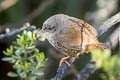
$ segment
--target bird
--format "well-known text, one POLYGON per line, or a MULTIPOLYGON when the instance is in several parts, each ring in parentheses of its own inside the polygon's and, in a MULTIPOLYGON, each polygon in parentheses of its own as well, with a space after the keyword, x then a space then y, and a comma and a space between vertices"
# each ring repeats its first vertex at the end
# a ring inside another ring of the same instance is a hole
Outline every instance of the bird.
POLYGON ((42 29, 39 29, 35 31, 35 32, 39 38, 39 40, 44 41, 46 39, 48 40, 51 45, 61 53, 65 55, 65 57, 61 59, 59 66, 60 67, 63 62, 64 64, 64 62, 68 64, 69 67, 71 65, 67 62, 67 58, 68 59, 72 57, 79 57, 79 55, 84 53, 88 53, 92 51, 97 48, 104 49, 108 48, 107 47, 104 43, 100 42, 97 37, 98 35, 96 29, 92 26, 86 22, 80 19, 63 14, 57 14, 55 15, 54 15, 50 17, 46 20, 45 21, 42 26, 42 29))

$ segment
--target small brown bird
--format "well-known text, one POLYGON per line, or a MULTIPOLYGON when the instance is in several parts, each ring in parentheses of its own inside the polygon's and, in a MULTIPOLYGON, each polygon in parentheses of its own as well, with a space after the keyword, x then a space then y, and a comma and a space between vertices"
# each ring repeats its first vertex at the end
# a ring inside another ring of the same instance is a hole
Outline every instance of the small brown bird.
POLYGON ((87 23, 77 18, 72 17, 62 14, 58 14, 56 15, 55 15, 47 19, 44 23, 41 30, 40 31, 36 31, 36 32, 41 40, 46 39, 50 42, 50 44, 54 47, 60 52, 66 55, 67 56, 60 61, 60 65, 59 65, 60 67, 62 63, 65 62, 68 64, 70 64, 65 60, 68 59, 71 57, 78 57, 79 55, 79 54, 91 52, 93 50, 97 48, 99 48, 103 49, 108 47, 103 43, 99 42, 97 38, 97 34, 96 29, 87 23))

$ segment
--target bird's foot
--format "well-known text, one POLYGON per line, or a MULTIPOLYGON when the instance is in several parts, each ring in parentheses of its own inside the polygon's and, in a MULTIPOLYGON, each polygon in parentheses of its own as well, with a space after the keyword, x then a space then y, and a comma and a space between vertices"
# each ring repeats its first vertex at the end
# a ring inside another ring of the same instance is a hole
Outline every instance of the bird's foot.
POLYGON ((61 67, 62 63, 65 63, 70 67, 71 64, 66 60, 72 57, 70 56, 66 56, 68 57, 65 57, 60 60, 59 67, 61 67))

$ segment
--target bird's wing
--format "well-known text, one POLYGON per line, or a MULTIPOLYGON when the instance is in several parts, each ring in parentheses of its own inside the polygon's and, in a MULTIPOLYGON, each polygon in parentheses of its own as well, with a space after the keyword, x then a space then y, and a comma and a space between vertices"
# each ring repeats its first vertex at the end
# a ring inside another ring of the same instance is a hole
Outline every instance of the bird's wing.
POLYGON ((86 22, 80 19, 72 17, 71 16, 68 20, 75 23, 79 26, 82 27, 87 28, 88 31, 92 34, 96 36, 98 35, 98 34, 95 28, 86 22))
POLYGON ((71 41, 69 44, 69 48, 77 50, 81 50, 86 49, 86 47, 92 44, 97 44, 98 43, 97 36, 96 38, 97 34, 97 33, 96 29, 87 23, 79 19, 75 18, 73 18, 73 17, 69 19, 70 23, 69 22, 70 26, 73 26, 70 28, 73 28, 71 32, 67 32, 69 33, 68 36, 71 35, 68 40, 72 40, 71 41))

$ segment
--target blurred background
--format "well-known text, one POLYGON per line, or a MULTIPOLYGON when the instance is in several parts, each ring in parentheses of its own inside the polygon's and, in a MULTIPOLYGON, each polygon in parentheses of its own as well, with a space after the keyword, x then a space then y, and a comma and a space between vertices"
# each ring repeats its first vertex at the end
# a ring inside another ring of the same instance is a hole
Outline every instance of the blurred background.
MULTIPOLYGON (((4 34, 6 30, 8 30, 12 31, 19 28, 23 26, 24 23, 29 22, 30 22, 30 24, 34 25, 38 28, 41 28, 43 22, 48 18, 53 15, 58 14, 65 14, 71 16, 76 17, 83 20, 87 22, 96 28, 98 28, 102 23, 104 21, 113 15, 119 12, 120 10, 120 0, 0 0, 0 34, 4 34)), ((47 68, 45 71, 45 80, 50 80, 50 79, 56 71, 61 57, 63 57, 64 56, 60 54, 47 42, 49 41, 41 42, 37 41, 36 44, 38 48, 45 53, 46 57, 48 60, 47 65, 46 63, 47 68)), ((2 52, 11 44, 12 44, 13 39, 11 38, 10 40, 6 41, 0 41, 0 80, 16 80, 18 79, 11 78, 6 75, 8 71, 14 71, 9 63, 1 61, 1 58, 5 56, 3 54, 2 52)), ((64 80, 73 80, 77 73, 79 73, 85 65, 86 64, 87 64, 90 58, 90 54, 83 54, 85 55, 81 55, 79 59, 75 61, 75 62, 70 70, 68 70, 63 79, 64 80)), ((110 29, 105 33, 101 36, 98 38, 103 42, 107 40, 109 36, 117 27, 117 25, 116 25, 110 29)), ((90 76, 88 80, 101 80, 100 76, 101 70, 97 70, 95 73, 90 76)), ((117 44, 112 51, 117 52, 118 52, 119 46, 117 42, 117 44)))

